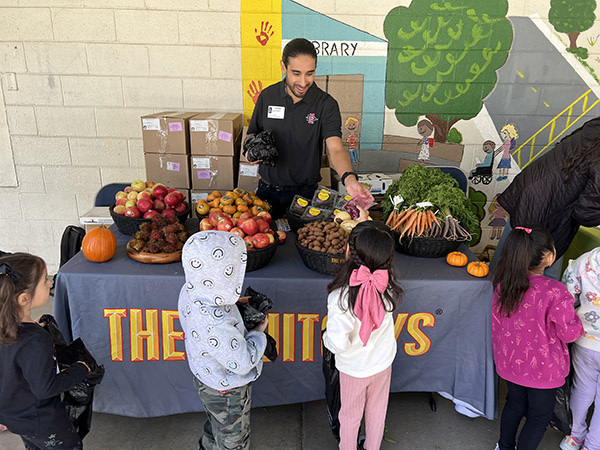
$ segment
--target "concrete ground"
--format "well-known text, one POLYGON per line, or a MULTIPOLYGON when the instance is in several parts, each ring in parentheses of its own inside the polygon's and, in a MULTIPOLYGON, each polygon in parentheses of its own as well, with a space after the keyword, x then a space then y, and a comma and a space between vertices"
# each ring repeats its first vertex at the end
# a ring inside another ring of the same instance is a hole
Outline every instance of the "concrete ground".
MULTIPOLYGON (((470 419, 456 412, 452 403, 436 394, 437 412, 430 411, 427 393, 399 393, 391 394, 386 423, 387 429, 382 450, 398 449, 423 450, 493 450, 499 434, 499 420, 490 421, 484 418, 470 419)), ((204 413, 193 413, 146 419, 139 419, 96 413, 93 417, 91 433, 84 439, 85 450, 104 450, 108 449, 129 450, 194 450, 198 448, 197 443, 205 417, 204 413)), ((255 450, 334 450, 338 447, 328 427, 326 406, 323 400, 307 403, 265 408, 254 408, 251 414, 252 433, 250 449, 255 450)), ((548 429, 538 450, 557 450, 563 434, 553 429, 548 429)), ((24 448, 19 437, 3 431, 0 435, 0 450, 20 450, 24 448)), ((47 305, 39 310, 37 314, 52 313, 51 298, 47 305)), ((501 384, 501 407, 504 402, 504 386, 501 384)))

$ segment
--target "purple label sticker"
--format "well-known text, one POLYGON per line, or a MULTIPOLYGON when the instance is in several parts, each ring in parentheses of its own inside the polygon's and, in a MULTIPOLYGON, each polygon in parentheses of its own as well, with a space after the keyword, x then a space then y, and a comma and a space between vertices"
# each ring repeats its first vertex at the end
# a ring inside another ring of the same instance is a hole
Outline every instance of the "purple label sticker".
POLYGON ((169 123, 169 131, 172 132, 178 132, 183 131, 182 123, 180 122, 173 122, 169 123))
POLYGON ((228 142, 231 142, 232 134, 224 131, 219 131, 218 135, 218 139, 221 140, 228 142))
POLYGON ((166 167, 168 171, 174 171, 178 172, 181 170, 180 163, 172 162, 168 161, 170 162, 167 162, 167 167, 166 167))
POLYGON ((206 170, 199 170, 198 169, 197 174, 198 179, 210 179, 211 177, 210 171, 206 170))

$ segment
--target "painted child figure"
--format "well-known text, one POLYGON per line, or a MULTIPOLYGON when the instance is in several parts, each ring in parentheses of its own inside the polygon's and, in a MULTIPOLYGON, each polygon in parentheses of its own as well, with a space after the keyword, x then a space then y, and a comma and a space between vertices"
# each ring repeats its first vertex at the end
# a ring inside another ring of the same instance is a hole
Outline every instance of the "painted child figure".
POLYGON ((511 167, 512 155, 511 157, 510 151, 516 147, 516 140, 519 136, 515 125, 511 124, 506 124, 501 130, 501 136, 503 143, 503 151, 501 159, 497 167, 499 170, 499 176, 496 181, 507 180, 508 172, 511 167))
POLYGON ((360 164, 357 151, 358 143, 358 137, 357 133, 359 126, 359 122, 357 118, 350 116, 345 120, 345 128, 349 133, 347 140, 348 144, 348 148, 352 164, 360 164))
POLYGON ((430 154, 429 149, 433 147, 433 138, 428 137, 434 132, 434 128, 432 124, 429 120, 424 119, 419 121, 417 125, 417 131, 421 136, 420 151, 417 158, 419 162, 423 163, 429 160, 430 154))
POLYGON ((562 283, 544 276, 544 270, 554 262, 556 252, 552 235, 545 227, 538 225, 527 227, 516 227, 508 235, 493 274, 494 298, 492 312, 492 339, 494 360, 498 375, 507 382, 508 392, 500 423, 500 437, 496 450, 537 450, 552 416, 557 388, 563 385, 571 367, 567 343, 573 342, 583 335, 583 326, 573 307, 574 299, 562 283), (527 418, 520 432, 517 445, 517 433, 523 418, 527 418))
POLYGON ((359 428, 364 411, 366 427, 366 439, 364 448, 368 450, 379 450, 383 438, 391 378, 391 366, 394 360, 397 348, 392 314, 403 292, 397 281, 397 270, 394 264, 395 245, 387 227, 380 223, 367 221, 358 224, 350 234, 347 252, 347 260, 329 285, 327 329, 323 337, 323 344, 336 356, 336 367, 340 373, 340 388, 341 408, 338 416, 340 424, 340 450, 355 450, 359 428))
POLYGON ((573 420, 571 435, 565 437, 559 446, 563 450, 600 450, 600 398, 599 394, 600 382, 600 246, 570 262, 564 275, 563 280, 571 294, 579 298, 580 303, 577 313, 583 324, 585 334, 571 347, 573 360, 574 374, 570 402, 573 420), (589 426, 586 422, 589 409, 593 402, 595 407, 589 426))
POLYGON ((185 346, 189 365, 194 377, 194 381, 208 418, 204 425, 204 432, 199 441, 199 450, 235 449, 248 450, 250 443, 251 383, 259 377, 262 369, 262 359, 267 343, 264 331, 267 325, 266 319, 254 330, 246 330, 236 303, 241 295, 247 259, 246 246, 242 238, 230 233, 219 231, 201 231, 191 236, 182 249, 182 260, 186 281, 180 292, 178 306, 180 319, 185 335, 185 346))

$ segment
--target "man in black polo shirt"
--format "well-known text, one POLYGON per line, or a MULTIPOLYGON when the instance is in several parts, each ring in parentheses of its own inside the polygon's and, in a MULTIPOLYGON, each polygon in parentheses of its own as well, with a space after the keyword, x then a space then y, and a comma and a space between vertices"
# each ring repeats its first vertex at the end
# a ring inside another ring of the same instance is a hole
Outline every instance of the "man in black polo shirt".
POLYGON ((341 116, 337 101, 314 83, 317 59, 316 52, 312 43, 306 39, 298 38, 289 42, 283 50, 281 69, 285 77, 282 81, 268 87, 262 91, 257 101, 248 129, 248 136, 266 130, 272 130, 279 155, 276 161, 276 167, 260 166, 260 180, 257 195, 271 204, 274 217, 281 217, 296 194, 311 198, 320 180, 320 166, 324 139, 326 143, 331 165, 340 176, 349 194, 367 200, 373 200, 370 192, 364 185, 360 184, 352 170, 349 154, 344 148, 341 138, 341 116))

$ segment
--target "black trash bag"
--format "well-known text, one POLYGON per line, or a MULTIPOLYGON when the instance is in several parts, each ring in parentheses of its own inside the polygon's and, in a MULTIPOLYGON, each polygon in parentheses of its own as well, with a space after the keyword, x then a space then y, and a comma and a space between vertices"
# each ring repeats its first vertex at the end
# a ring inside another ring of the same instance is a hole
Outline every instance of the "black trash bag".
POLYGON ((77 432, 82 440, 89 433, 91 426, 93 397, 94 387, 101 382, 104 375, 104 367, 99 365, 87 349, 80 338, 71 343, 67 344, 53 316, 44 314, 39 320, 51 337, 55 348, 57 364, 62 371, 78 361, 83 361, 89 366, 90 371, 83 380, 64 393, 62 401, 77 432))
MULTIPOLYGON (((244 296, 249 297, 247 302, 238 301, 236 304, 244 322, 246 329, 251 330, 257 327, 267 316, 268 312, 272 307, 272 300, 265 295, 256 291, 249 286, 245 291, 244 296)), ((272 336, 265 332, 267 340, 267 345, 264 354, 270 361, 274 362, 278 356, 276 342, 272 336)))
MULTIPOLYGON (((339 412, 341 408, 340 380, 339 376, 339 372, 335 364, 335 355, 322 344, 323 364, 322 368, 325 380, 325 393, 328 416, 329 424, 331 431, 338 443, 340 442, 340 431, 339 412)), ((326 331, 323 330, 322 335, 326 331)))
POLYGON ((570 435, 573 421, 572 416, 572 412, 570 406, 570 398, 572 383, 572 369, 568 377, 567 377, 564 385, 557 389, 555 397, 556 401, 554 407, 553 414, 550 423, 551 426, 566 435, 570 435))
POLYGON ((248 136, 245 140, 243 146, 243 152, 249 162, 259 161, 266 166, 275 167, 278 153, 275 143, 274 133, 270 130, 265 130, 253 136, 248 136))

